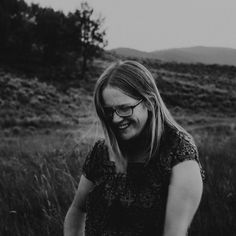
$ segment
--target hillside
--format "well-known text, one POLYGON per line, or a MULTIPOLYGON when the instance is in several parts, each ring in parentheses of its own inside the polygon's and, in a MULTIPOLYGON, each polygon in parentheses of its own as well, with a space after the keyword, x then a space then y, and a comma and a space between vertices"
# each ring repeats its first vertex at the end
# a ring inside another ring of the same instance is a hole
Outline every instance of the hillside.
MULTIPOLYGON (((49 83, 40 81, 36 78, 28 78, 20 77, 2 70, 0 74, 0 125, 5 135, 24 133, 23 134, 31 133, 36 130, 45 132, 49 132, 53 129, 71 129, 84 127, 85 123, 90 125, 93 119, 92 96, 93 88, 97 77, 88 78, 88 81, 80 84, 79 88, 72 87, 68 88, 64 91, 49 83)), ((236 116, 236 67, 218 66, 217 65, 207 66, 199 64, 195 65, 171 63, 161 63, 155 60, 141 60, 151 71, 155 79, 161 94, 168 107, 179 122, 191 128, 219 123, 223 124, 230 125, 236 116)), ((94 65, 100 73, 111 62, 104 59, 95 61, 94 65)), ((233 127, 235 126, 235 122, 233 122, 233 127)), ((60 87, 64 87, 62 83, 60 87)))
POLYGON ((110 50, 118 55, 128 57, 147 58, 160 60, 168 62, 191 63, 217 64, 222 65, 229 65, 236 66, 236 49, 217 47, 211 47, 195 46, 197 47, 182 48, 178 48, 148 52, 139 51, 134 49, 128 48, 119 48, 110 50))
POLYGON ((64 92, 60 91, 54 86, 45 82, 41 82, 36 78, 24 78, 18 77, 13 74, 1 72, 0 77, 0 125, 5 134, 9 134, 9 132, 13 134, 18 134, 22 132, 25 134, 29 134, 36 130, 43 130, 48 131, 51 129, 73 127, 78 126, 80 117, 89 116, 92 110, 88 108, 91 104, 91 97, 85 89, 71 88, 64 92))
POLYGON ((149 67, 153 74, 157 84, 164 99, 170 107, 176 106, 196 112, 201 113, 201 112, 205 113, 214 114, 218 116, 225 114, 234 116, 236 112, 236 67, 218 66, 208 66, 191 64, 189 65, 185 64, 165 63, 151 63, 147 61, 145 66, 149 67))

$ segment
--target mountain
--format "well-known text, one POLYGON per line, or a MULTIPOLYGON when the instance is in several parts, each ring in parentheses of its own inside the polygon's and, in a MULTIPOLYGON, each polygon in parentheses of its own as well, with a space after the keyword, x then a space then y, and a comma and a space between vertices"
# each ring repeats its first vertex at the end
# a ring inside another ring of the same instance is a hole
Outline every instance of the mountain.
POLYGON ((195 46, 197 47, 180 48, 176 48, 164 50, 160 50, 149 52, 145 52, 133 49, 127 48, 117 48, 110 51, 114 52, 119 55, 127 57, 148 58, 161 60, 164 61, 172 61, 186 63, 197 63, 210 64, 231 65, 236 66, 236 49, 219 47, 213 47, 195 46))
POLYGON ((153 55, 152 54, 147 52, 134 49, 128 48, 115 48, 117 49, 113 49, 109 51, 116 53, 118 55, 126 57, 130 57, 143 58, 148 58, 157 59, 155 53, 155 51, 153 55))

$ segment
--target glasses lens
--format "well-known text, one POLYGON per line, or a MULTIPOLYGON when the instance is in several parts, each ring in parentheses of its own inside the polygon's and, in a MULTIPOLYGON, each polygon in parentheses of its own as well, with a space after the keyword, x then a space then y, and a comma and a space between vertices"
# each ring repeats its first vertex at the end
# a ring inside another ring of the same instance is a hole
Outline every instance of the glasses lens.
POLYGON ((128 116, 132 115, 132 108, 130 107, 124 107, 116 109, 116 113, 120 116, 128 116))
POLYGON ((112 119, 113 117, 114 111, 118 116, 123 117, 131 116, 133 112, 133 109, 137 106, 143 101, 141 99, 138 103, 133 106, 129 106, 117 107, 116 109, 112 108, 104 108, 105 115, 108 119, 112 119))

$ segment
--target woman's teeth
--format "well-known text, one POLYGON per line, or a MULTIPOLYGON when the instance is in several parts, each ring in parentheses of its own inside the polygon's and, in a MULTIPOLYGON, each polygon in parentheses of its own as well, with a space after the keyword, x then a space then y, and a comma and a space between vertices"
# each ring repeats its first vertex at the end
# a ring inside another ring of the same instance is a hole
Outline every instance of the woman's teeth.
POLYGON ((127 128, 129 125, 129 123, 124 123, 120 125, 119 124, 118 129, 122 130, 127 128))

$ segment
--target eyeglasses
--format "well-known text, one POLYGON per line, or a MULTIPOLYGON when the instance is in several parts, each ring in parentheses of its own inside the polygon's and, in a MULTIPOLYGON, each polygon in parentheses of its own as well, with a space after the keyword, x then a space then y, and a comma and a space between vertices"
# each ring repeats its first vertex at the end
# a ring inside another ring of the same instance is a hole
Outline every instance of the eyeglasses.
POLYGON ((116 108, 114 107, 105 107, 104 109, 105 115, 108 119, 112 119, 114 114, 114 111, 118 116, 123 117, 127 117, 132 116, 134 108, 138 106, 143 100, 138 101, 135 105, 127 106, 117 106, 116 108))

